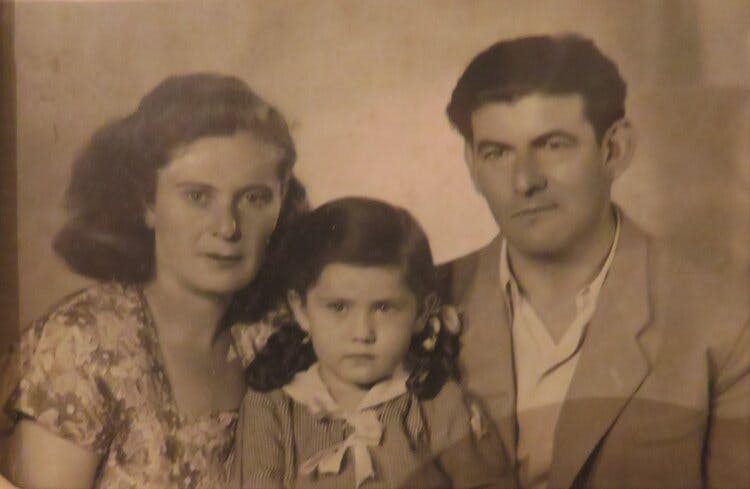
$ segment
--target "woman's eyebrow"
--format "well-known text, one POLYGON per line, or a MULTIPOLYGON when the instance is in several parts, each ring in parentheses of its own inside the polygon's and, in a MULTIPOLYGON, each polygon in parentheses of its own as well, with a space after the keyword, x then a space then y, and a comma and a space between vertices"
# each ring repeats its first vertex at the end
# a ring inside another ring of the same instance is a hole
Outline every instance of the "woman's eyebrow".
POLYGON ((270 191, 273 189, 268 184, 264 183, 255 183, 253 184, 247 185, 239 188, 237 191, 241 193, 242 192, 244 192, 254 190, 265 190, 270 191))

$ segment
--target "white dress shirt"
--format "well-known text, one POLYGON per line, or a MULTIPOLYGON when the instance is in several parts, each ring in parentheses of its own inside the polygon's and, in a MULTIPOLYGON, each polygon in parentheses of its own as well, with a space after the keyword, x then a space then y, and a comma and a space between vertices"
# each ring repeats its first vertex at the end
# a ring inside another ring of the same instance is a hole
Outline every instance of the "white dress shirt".
POLYGON ((517 392, 516 407, 518 428, 517 451, 519 466, 519 479, 523 489, 546 489, 551 464, 556 424, 577 364, 585 337, 586 328, 594 313, 598 296, 612 262, 618 242, 620 227, 620 217, 617 213, 615 234, 608 256, 596 277, 576 295, 576 315, 559 342, 554 341, 548 330, 520 289, 510 267, 506 240, 501 241, 500 277, 512 323, 511 327, 517 392))

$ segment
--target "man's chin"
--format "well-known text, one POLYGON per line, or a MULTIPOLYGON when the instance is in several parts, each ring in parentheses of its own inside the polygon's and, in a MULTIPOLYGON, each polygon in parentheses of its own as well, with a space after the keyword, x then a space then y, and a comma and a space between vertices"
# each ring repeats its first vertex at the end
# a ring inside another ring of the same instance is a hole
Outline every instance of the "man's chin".
POLYGON ((508 237, 508 243, 516 252, 528 258, 538 260, 553 260, 558 258, 564 256, 566 247, 564 243, 559 238, 559 236, 551 236, 547 237, 542 236, 538 237, 521 239, 508 237))

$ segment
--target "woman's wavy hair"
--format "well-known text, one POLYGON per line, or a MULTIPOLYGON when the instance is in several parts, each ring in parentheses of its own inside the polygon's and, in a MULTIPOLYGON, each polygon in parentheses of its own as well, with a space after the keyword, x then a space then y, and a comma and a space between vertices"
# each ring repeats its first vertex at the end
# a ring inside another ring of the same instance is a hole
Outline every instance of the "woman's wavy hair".
MULTIPOLYGON (((198 73, 168 77, 142 99, 136 111, 129 115, 112 121, 96 132, 74 162, 70 182, 66 193, 67 221, 55 237, 54 249, 76 273, 99 280, 114 280, 126 283, 142 283, 152 278, 154 262, 154 233, 146 225, 144 219, 146 208, 154 202, 158 170, 167 165, 175 149, 204 137, 230 135, 240 131, 249 131, 262 140, 281 148, 284 153, 278 165, 278 173, 286 190, 279 220, 280 225, 306 207, 304 188, 292 173, 296 152, 288 127, 281 114, 252 91, 245 82, 235 77, 208 73, 198 73)), ((274 246, 276 232, 271 236, 269 246, 274 246)))
MULTIPOLYGON (((278 246, 270 252, 269 269, 273 269, 273 278, 267 276, 266 290, 279 301, 285 300, 288 291, 296 291, 305 301, 307 291, 316 283, 325 267, 333 262, 364 266, 397 266, 402 270, 405 283, 415 295, 420 305, 419 317, 431 311, 424 311, 430 297, 436 297, 436 272, 427 237, 415 219, 406 210, 369 198, 350 197, 330 202, 290 222, 278 246)), ((308 336, 288 314, 248 367, 246 374, 247 383, 255 390, 266 391, 281 387, 291 381, 295 374, 308 368, 317 360, 308 336)), ((410 391, 421 398, 430 398, 437 394, 449 377, 457 377, 456 359, 458 354, 458 338, 443 327, 435 328, 427 326, 413 337, 404 363, 410 374, 407 384, 410 391)), ((429 321, 440 321, 437 313, 429 321)))

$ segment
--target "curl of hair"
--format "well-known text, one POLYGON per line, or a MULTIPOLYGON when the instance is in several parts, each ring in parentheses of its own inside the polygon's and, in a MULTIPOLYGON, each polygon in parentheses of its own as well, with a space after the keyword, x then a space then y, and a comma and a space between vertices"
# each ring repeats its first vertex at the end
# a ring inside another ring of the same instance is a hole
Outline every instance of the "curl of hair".
MULTIPOLYGON (((149 280, 153 274, 154 235, 144 222, 145 210, 154 201, 158 170, 167 164, 175 149, 204 137, 230 135, 243 130, 249 131, 262 140, 283 149, 283 155, 278 165, 279 176, 282 181, 289 179, 297 155, 287 125, 280 113, 260 98, 239 78, 208 73, 199 73, 168 77, 143 98, 136 111, 128 116, 111 122, 95 133, 88 144, 74 161, 70 182, 66 192, 66 205, 70 216, 55 238, 54 249, 74 271, 90 278, 135 283, 149 280)), ((299 194, 300 183, 293 179, 288 185, 299 194)), ((282 208, 282 217, 295 211, 282 208)), ((297 199, 286 199, 291 204, 297 199)))
POLYGON ((599 144, 610 125, 625 116, 626 85, 615 64, 600 51, 592 41, 576 35, 555 36, 532 36, 498 42, 479 54, 473 59, 457 82, 446 110, 450 122, 468 141, 472 141, 471 113, 487 102, 511 102, 521 97, 534 93, 554 95, 579 94, 583 97, 585 114, 592 126, 599 144))
POLYGON ((317 359, 308 336, 295 324, 282 324, 276 332, 269 337, 266 344, 257 354, 246 370, 245 375, 246 383, 256 391, 265 392, 282 387, 290 382, 296 373, 308 369, 317 359))
POLYGON ((413 337, 404 363, 405 367, 410 374, 407 383, 407 389, 420 399, 431 399, 438 394, 447 380, 451 379, 460 380, 460 373, 458 367, 458 357, 460 350, 460 339, 458 335, 450 333, 445 327, 441 325, 433 349, 427 349, 423 346, 426 339, 432 334, 426 326, 421 333, 413 337))

